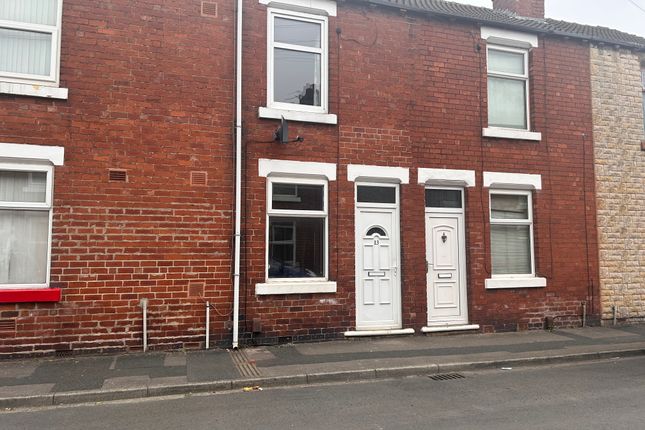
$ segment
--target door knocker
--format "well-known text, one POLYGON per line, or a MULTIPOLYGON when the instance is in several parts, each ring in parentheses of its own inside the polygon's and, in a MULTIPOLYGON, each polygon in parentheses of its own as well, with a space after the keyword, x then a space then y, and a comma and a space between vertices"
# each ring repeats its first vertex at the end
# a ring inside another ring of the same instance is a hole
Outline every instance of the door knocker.
POLYGON ((444 233, 446 232, 444 232, 441 237, 443 243, 446 243, 447 239, 447 235, 444 233))

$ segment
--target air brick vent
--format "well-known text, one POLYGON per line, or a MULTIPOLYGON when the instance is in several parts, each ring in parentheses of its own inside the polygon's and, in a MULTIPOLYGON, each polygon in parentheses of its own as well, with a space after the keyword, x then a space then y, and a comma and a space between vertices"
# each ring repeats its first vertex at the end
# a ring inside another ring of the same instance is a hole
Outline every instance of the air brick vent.
POLYGON ((115 169, 110 169, 109 172, 109 181, 114 182, 127 182, 127 171, 123 170, 115 169))
POLYGON ((206 186, 207 184, 207 173, 202 171, 192 171, 191 174, 191 185, 196 186, 206 186))
POLYGON ((218 14, 218 7, 217 3, 213 2, 209 2, 203 1, 201 4, 201 15, 205 17, 209 17, 216 18, 218 14))
POLYGON ((15 332, 16 330, 16 320, 14 319, 0 319, 0 332, 15 332))

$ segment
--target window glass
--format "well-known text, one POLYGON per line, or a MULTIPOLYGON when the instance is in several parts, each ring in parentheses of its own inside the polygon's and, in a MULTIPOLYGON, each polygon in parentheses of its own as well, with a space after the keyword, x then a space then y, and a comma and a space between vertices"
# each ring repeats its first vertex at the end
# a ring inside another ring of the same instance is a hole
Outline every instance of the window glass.
POLYGON ((501 51, 490 49, 488 52, 488 68, 490 72, 505 73, 523 75, 525 74, 525 67, 524 54, 520 53, 501 51))
POLYGON ((275 78, 274 87, 274 98, 276 102, 315 106, 321 106, 320 88, 321 76, 321 55, 316 53, 302 52, 276 48, 274 51, 274 74, 275 78))
POLYGON ((0 252, 0 284, 43 284, 47 282, 47 263, 49 228, 49 211, 33 211, 0 209, 0 252))
POLYGON ((510 219, 528 220, 529 218, 528 198, 526 195, 500 194, 491 194, 491 218, 499 220, 510 219))
POLYGON ((273 183, 272 198, 272 209, 289 210, 297 210, 320 211, 324 211, 324 185, 318 185, 294 184, 286 183, 273 183))
POLYGON ((496 275, 513 274, 531 274, 532 270, 531 266, 530 229, 530 225, 491 225, 491 247, 492 273, 496 275))
POLYGON ((4 20, 35 24, 48 25, 55 26, 58 10, 58 0, 0 0, 0 20, 4 20))
POLYGON ((321 48, 321 25, 318 23, 289 19, 280 17, 276 17, 274 23, 274 37, 276 42, 317 48, 321 48))
POLYGON ((488 102, 489 126, 525 129, 527 128, 526 97, 526 81, 494 77, 488 77, 488 102))
POLYGON ((2 28, 0 28, 0 71, 5 72, 49 76, 51 69, 51 62, 52 34, 2 28))
POLYGON ((462 202, 461 191, 457 190, 428 189, 427 189, 425 191, 425 201, 426 207, 443 208, 462 208, 462 202))
POLYGON ((325 241, 325 218, 317 218, 270 216, 269 221, 269 278, 292 278, 325 277, 324 267, 325 241))
POLYGON ((369 186, 357 186, 357 201, 363 203, 396 203, 396 189, 393 187, 369 186))
POLYGON ((46 188, 47 172, 7 171, 0 171, 0 202, 33 202, 46 203, 46 188))

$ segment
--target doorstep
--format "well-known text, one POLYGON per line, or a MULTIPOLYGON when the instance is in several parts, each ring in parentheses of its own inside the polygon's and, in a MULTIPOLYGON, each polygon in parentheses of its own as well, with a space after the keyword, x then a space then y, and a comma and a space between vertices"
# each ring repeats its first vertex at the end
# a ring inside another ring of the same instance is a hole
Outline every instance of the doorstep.
POLYGON ((470 325, 454 325, 432 326, 427 326, 422 328, 421 331, 423 333, 450 332, 451 331, 464 331, 479 330, 480 326, 477 324, 472 324, 470 325))
POLYGON ((344 333, 344 337, 358 337, 379 336, 402 335, 407 335, 414 334, 415 330, 412 328, 405 329, 399 329, 377 330, 364 330, 348 331, 344 333))

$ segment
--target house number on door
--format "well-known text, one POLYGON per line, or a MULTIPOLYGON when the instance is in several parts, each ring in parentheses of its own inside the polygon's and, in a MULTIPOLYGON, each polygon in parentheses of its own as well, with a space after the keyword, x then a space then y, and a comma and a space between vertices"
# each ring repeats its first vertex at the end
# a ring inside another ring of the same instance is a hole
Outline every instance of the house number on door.
POLYGON ((376 246, 380 245, 378 244, 380 243, 378 238, 375 238, 374 241, 374 245, 376 246))

